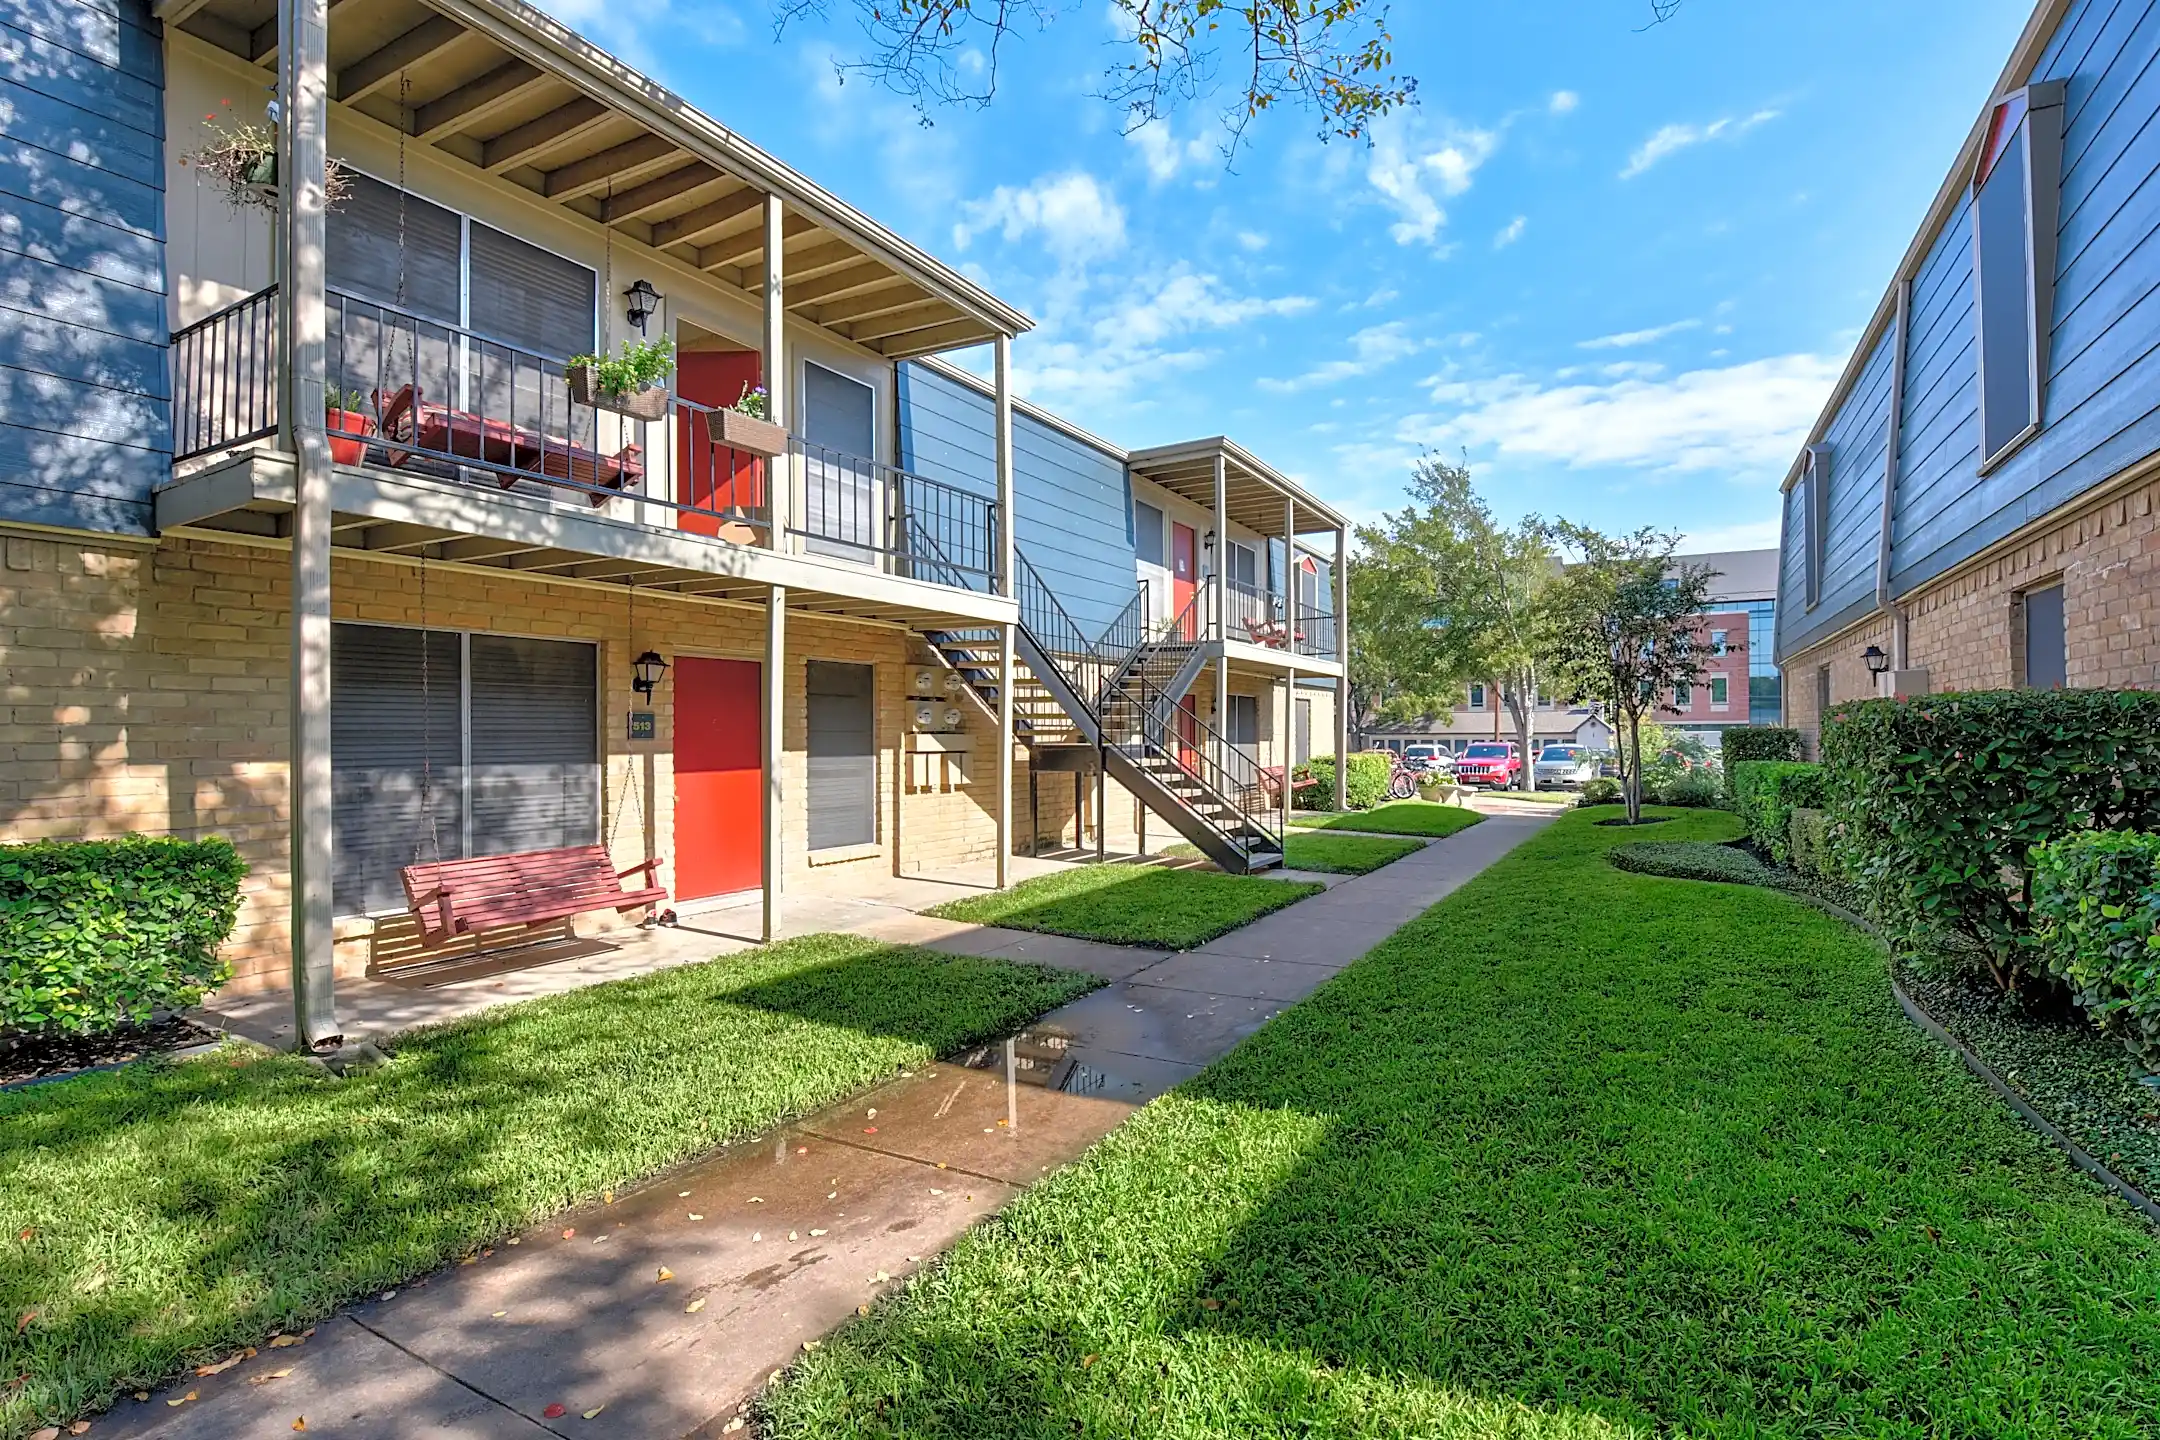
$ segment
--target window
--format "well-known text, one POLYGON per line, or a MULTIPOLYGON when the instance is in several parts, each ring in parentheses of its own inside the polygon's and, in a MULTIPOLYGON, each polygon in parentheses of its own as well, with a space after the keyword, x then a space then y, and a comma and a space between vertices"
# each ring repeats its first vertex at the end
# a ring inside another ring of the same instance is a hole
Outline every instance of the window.
POLYGON ((1978 336, 1979 399, 1983 469, 2001 460, 2039 428, 2051 323, 2063 85, 2048 81, 2011 94, 1995 104, 1972 184, 1975 307, 1978 336))
POLYGON ((1231 744, 1249 747, 1257 745, 1260 737, 1260 719, 1259 696, 1234 694, 1229 696, 1227 738, 1231 744))
POLYGON ((547 358, 562 359, 591 351, 597 342, 595 326, 597 277, 589 268, 475 221, 469 225, 469 328, 547 358))
POLYGON ((1161 509, 1145 502, 1135 500, 1133 506, 1136 557, 1140 563, 1160 567, 1165 565, 1164 536, 1164 517, 1161 509))
POLYGON ((807 764, 808 848, 814 851, 876 842, 876 758, 874 738, 873 666, 812 660, 807 666, 807 764))
POLYGON ((1830 446, 1812 443, 1806 450, 1802 477, 1804 514, 1804 568, 1805 605, 1811 609, 1822 599, 1828 519, 1830 476, 1830 446))
POLYGON ((1715 710, 1722 710, 1729 706, 1729 678, 1723 675, 1717 675, 1709 678, 1708 682, 1711 706, 1715 710))
POLYGON ((1312 758, 1312 747, 1313 701, 1300 698, 1295 703, 1293 741, 1291 764, 1305 764, 1312 758))
POLYGON ((1230 558, 1229 579, 1250 589, 1256 589, 1258 573, 1257 552, 1252 548, 1233 541, 1230 546, 1230 558))
POLYGON ((1727 631, 1720 629, 1715 629, 1710 632, 1710 648, 1712 655, 1723 656, 1727 650, 1727 631))
POLYGON ((801 522, 806 531, 805 550, 865 564, 874 564, 883 529, 882 495, 872 463, 875 446, 874 393, 869 386, 814 363, 805 365, 806 515, 801 522))
POLYGON ((1690 708, 1692 701, 1692 685, 1686 682, 1679 682, 1673 686, 1673 708, 1680 711, 1684 711, 1690 708))
POLYGON ((2021 664, 2023 685, 2037 689, 2061 688, 2067 684, 2064 594, 2061 582, 2042 588, 2024 592, 2020 598, 2022 617, 2022 647, 2021 664))
POLYGON ((1469 709, 1481 710, 1486 708, 1486 686, 1481 683, 1473 683, 1469 688, 1469 709))
POLYGON ((418 862, 598 843, 601 839, 596 648, 586 643, 340 623, 332 628, 333 902, 339 914, 378 913, 405 905, 400 869, 418 862))

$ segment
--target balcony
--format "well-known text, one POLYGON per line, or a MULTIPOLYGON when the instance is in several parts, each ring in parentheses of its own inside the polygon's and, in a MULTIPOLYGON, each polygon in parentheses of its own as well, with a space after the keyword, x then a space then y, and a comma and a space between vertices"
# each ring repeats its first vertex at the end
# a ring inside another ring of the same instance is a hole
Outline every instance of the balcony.
POLYGON ((1337 658, 1335 617, 1331 614, 1310 612, 1301 604, 1293 627, 1288 621, 1284 596, 1232 578, 1224 586, 1224 613, 1218 632, 1226 641, 1308 658, 1332 661, 1337 658))
MULTIPOLYGON (((553 572, 722 595, 716 576, 880 597, 894 593, 871 577, 994 598, 1001 518, 994 498, 788 434, 783 452, 772 457, 723 444, 716 408, 670 395, 659 419, 642 419, 574 395, 563 361, 373 299, 333 288, 327 297, 329 432, 345 495, 374 494, 350 513, 352 530, 402 525, 357 547, 407 549, 437 557, 451 540, 499 538, 504 546, 454 544, 451 556, 544 576, 553 572), (775 535, 771 499, 776 485, 787 485, 789 523, 775 535), (418 539, 416 521, 441 533, 418 539)), ((204 507, 241 499, 229 484, 215 497, 172 498, 209 475, 268 452, 280 426, 274 286, 231 305, 172 336, 176 481, 160 496, 160 522, 277 534, 277 495, 249 493, 238 507, 209 514, 204 507)))

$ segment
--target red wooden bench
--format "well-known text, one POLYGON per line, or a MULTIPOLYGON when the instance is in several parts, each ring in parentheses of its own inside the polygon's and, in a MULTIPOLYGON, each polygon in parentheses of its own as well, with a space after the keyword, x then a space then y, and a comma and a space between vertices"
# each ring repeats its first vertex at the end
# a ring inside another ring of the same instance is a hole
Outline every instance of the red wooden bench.
MULTIPOLYGON (((416 451, 464 457, 575 484, 618 490, 643 478, 642 448, 633 442, 611 457, 529 429, 427 401, 424 393, 407 384, 386 399, 377 391, 373 397, 378 411, 378 432, 384 441, 402 441, 414 450, 385 447, 389 464, 402 467, 416 451)), ((518 482, 516 474, 498 474, 498 481, 505 489, 518 482)), ((607 496, 592 493, 588 498, 595 507, 606 502, 607 496)))
POLYGON ((590 845, 411 865, 401 871, 407 902, 419 925, 423 944, 431 946, 486 930, 562 920, 578 914, 608 909, 623 912, 664 901, 668 893, 658 885, 628 890, 622 882, 642 873, 650 880, 657 858, 617 872, 603 846, 590 845))

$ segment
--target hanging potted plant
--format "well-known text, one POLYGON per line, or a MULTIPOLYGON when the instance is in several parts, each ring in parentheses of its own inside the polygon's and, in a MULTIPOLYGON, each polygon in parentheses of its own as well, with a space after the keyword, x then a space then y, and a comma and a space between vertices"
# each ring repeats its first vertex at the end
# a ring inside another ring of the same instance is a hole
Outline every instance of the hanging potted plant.
POLYGON ((712 444, 771 459, 785 453, 788 438, 785 428, 769 419, 769 394, 763 387, 746 385, 732 406, 705 412, 704 416, 708 437, 712 444))
POLYGON ((345 391, 333 386, 326 391, 326 428, 330 431, 329 446, 334 463, 351 466, 362 464, 369 440, 376 432, 374 418, 363 410, 367 397, 359 390, 345 391))
MULTIPOLYGON (((251 206, 274 208, 277 202, 277 131, 273 124, 258 125, 237 120, 232 113, 230 100, 223 100, 220 110, 205 115, 206 143, 180 156, 180 162, 210 176, 224 192, 227 203, 236 208, 251 206)), ((325 198, 328 208, 337 209, 351 192, 351 175, 342 161, 332 156, 326 163, 325 198)))
POLYGON ((671 338, 663 336, 655 340, 624 341, 618 355, 610 357, 588 354, 574 357, 566 363, 566 377, 571 401, 643 420, 659 420, 665 417, 670 399, 664 383, 676 368, 671 338))

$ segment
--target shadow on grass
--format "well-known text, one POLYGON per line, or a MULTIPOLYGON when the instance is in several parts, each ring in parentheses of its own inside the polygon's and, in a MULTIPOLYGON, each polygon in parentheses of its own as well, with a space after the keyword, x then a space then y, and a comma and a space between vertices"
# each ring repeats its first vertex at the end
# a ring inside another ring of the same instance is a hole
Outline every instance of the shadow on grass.
MULTIPOLYGON (((1770 891, 1679 886, 1610 869, 1602 855, 1625 834, 1565 820, 1346 970, 1337 980, 978 1229, 902 1296, 808 1357, 770 1399, 772 1435, 1059 1435, 2141 1435, 2160 1398, 2160 1341, 2146 1309, 2160 1285, 2160 1241, 2017 1123, 1895 1012, 1875 947, 1829 918, 1770 891)), ((1691 838, 1722 839, 1732 818, 1710 814, 1669 827, 1691 838)))
POLYGON ((329 1313, 341 1304, 428 1271, 578 1201, 842 1098, 934 1056, 1002 1033, 1100 983, 1089 977, 991 959, 946 956, 849 937, 825 936, 531 1002, 404 1037, 383 1069, 337 1081, 300 1059, 231 1053, 192 1063, 138 1066, 0 1095, 0 1308, 25 1324, 0 1328, 0 1373, 27 1378, 0 1395, 0 1436, 59 1420, 329 1313))

